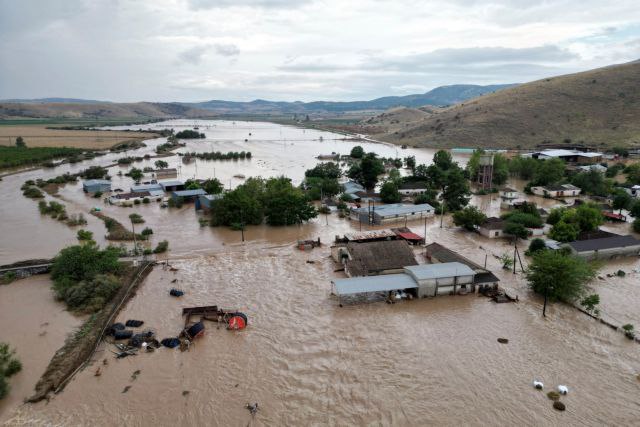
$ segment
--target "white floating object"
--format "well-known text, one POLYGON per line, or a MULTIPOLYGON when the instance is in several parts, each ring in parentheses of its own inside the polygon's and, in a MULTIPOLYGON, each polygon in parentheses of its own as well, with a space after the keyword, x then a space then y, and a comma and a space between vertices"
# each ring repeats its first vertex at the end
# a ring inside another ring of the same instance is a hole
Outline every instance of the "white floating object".
POLYGON ((568 394, 568 387, 564 385, 558 385, 557 390, 558 388, 559 393, 564 395, 568 394))
POLYGON ((542 389, 543 387, 543 383, 539 381, 535 380, 534 379, 533 384, 536 389, 542 389))

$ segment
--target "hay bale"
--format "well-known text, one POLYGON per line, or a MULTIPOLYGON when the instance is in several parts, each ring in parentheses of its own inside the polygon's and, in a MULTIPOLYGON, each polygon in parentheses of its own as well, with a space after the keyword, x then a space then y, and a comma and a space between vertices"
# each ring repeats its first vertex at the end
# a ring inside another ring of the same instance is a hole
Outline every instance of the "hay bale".
POLYGON ((553 408, 559 411, 565 411, 566 407, 567 406, 563 403, 559 401, 554 401, 553 406, 553 408))
POLYGON ((554 401, 558 401, 560 398, 560 394, 556 391, 551 391, 547 393, 548 398, 554 401))

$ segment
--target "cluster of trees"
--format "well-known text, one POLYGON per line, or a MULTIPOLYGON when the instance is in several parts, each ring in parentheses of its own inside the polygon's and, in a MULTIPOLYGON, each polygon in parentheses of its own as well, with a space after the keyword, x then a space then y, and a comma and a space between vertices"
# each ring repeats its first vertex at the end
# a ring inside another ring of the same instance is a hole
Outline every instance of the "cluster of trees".
POLYGON ((203 181, 199 181, 190 179, 185 182, 185 189, 189 190, 198 189, 202 189, 208 194, 219 194, 223 192, 224 188, 223 184, 216 178, 210 178, 203 181))
POLYGON ((118 276, 123 271, 122 266, 118 259, 119 253, 118 248, 109 248, 102 250, 94 244, 85 244, 68 247, 62 250, 55 258, 52 266, 51 275, 53 282, 53 288, 57 298, 65 302, 68 308, 76 312, 91 313, 98 311, 111 300, 121 286, 121 281, 118 276))
POLYGON ((588 203, 580 205, 576 208, 567 208, 563 207, 552 209, 547 219, 547 223, 553 225, 549 235, 552 239, 562 242, 574 241, 580 233, 595 231, 605 221, 598 206, 593 204, 588 203))
POLYGON ((184 130, 176 133, 174 138, 181 139, 203 139, 206 137, 204 133, 200 133, 194 130, 187 129, 189 130, 184 130))
POLYGON ((154 163, 157 169, 164 169, 168 168, 169 165, 168 162, 167 162, 163 160, 158 160, 154 163))
POLYGON ((15 350, 12 350, 7 343, 0 342, 0 401, 8 395, 10 388, 8 381, 9 378, 21 371, 22 365, 15 355, 15 350))
MULTIPOLYGON (((359 161, 352 164, 347 173, 347 176, 359 183, 364 187, 369 190, 373 189, 379 180, 379 176, 383 174, 385 170, 382 160, 377 157, 376 153, 371 152, 363 154, 359 161)), ((354 150, 359 147, 354 147, 354 150)))
POLYGON ((243 151, 239 152, 230 152, 224 153, 218 151, 214 152, 196 152, 186 153, 183 155, 194 157, 198 159, 207 160, 227 160, 250 159, 252 156, 251 152, 247 152, 243 151))
POLYGON ((143 177, 144 173, 141 169, 134 167, 128 171, 125 175, 131 177, 135 182, 139 182, 143 177))
POLYGON ((37 164, 59 158, 68 158, 82 154, 83 150, 74 148, 60 147, 32 147, 0 146, 0 169, 20 166, 37 164))
POLYGON ((174 135, 169 135, 166 143, 161 144, 156 147, 156 152, 159 154, 170 152, 172 150, 179 147, 184 146, 184 144, 179 143, 178 138, 174 135))
POLYGON ((341 192, 342 190, 338 180, 342 175, 342 171, 338 164, 333 162, 320 163, 313 168, 309 169, 305 172, 305 178, 302 184, 302 188, 306 191, 307 196, 312 200, 319 200, 323 197, 331 197, 341 192))
POLYGON ((292 185, 291 180, 282 176, 277 178, 272 178, 265 180, 261 178, 249 178, 246 182, 235 189, 224 194, 223 198, 218 201, 212 213, 211 224, 215 226, 223 225, 241 229, 247 224, 258 225, 265 221, 270 225, 286 225, 299 224, 316 217, 317 212, 314 206, 310 205, 307 197, 303 190, 292 185))
POLYGON ((80 176, 86 179, 109 179, 108 171, 106 168, 99 166, 92 166, 80 172, 80 176))

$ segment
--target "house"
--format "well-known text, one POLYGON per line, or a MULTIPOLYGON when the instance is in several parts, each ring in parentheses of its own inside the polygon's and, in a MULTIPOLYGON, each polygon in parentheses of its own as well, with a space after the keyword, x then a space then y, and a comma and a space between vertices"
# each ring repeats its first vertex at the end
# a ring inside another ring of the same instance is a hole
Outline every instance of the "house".
POLYGON ((554 184, 552 185, 531 187, 531 191, 535 194, 540 196, 553 198, 560 197, 572 197, 577 196, 581 193, 581 189, 571 184, 554 184))
POLYGON ((133 193, 147 191, 151 192, 152 191, 156 191, 154 192, 160 191, 160 192, 164 191, 162 186, 158 183, 152 183, 148 184, 144 184, 132 185, 129 190, 133 193))
POLYGON ((185 202, 195 202, 199 196, 206 195, 206 191, 200 188, 199 189, 183 190, 173 191, 171 194, 172 199, 175 201, 179 199, 185 202))
POLYGON ((161 181, 157 183, 162 187, 162 190, 166 192, 170 192, 184 190, 185 186, 183 182, 178 180, 169 180, 165 181, 161 181))
POLYGON ((484 285, 497 286, 499 280, 492 272, 463 256, 437 243, 431 243, 425 247, 426 257, 431 263, 445 263, 458 262, 466 265, 474 271, 474 285, 484 285))
POLYGON ((353 232, 345 233, 343 239, 336 235, 335 242, 337 243, 360 242, 373 241, 377 241, 396 240, 397 238, 396 233, 388 229, 382 230, 358 231, 353 232))
POLYGON ((626 192, 631 196, 635 198, 640 198, 640 185, 626 185, 622 184, 617 186, 622 189, 626 192))
POLYGON ((111 181, 107 180, 99 179, 91 179, 89 180, 83 181, 83 188, 84 192, 92 194, 100 192, 102 193, 111 191, 111 181))
POLYGON ((343 185, 344 189, 343 193, 350 195, 352 199, 356 199, 356 193, 358 192, 365 191, 364 187, 358 183, 354 181, 348 181, 341 185, 343 185))
POLYGON ((221 194, 216 194, 212 195, 208 194, 199 195, 195 202, 195 210, 202 210, 206 213, 210 211, 218 200, 222 199, 223 195, 221 194))
POLYGON ((177 169, 175 168, 169 168, 165 169, 159 169, 154 172, 157 179, 164 179, 177 178, 177 169))
POLYGON ((398 204, 390 204, 368 207, 364 207, 350 210, 350 219, 362 222, 380 225, 403 220, 416 220, 433 216, 435 212, 434 208, 428 204, 419 204, 417 205, 396 203, 398 204))
POLYGON ((517 190, 508 187, 504 187, 499 190, 499 194, 502 199, 506 199, 511 200, 519 198, 519 194, 517 190))
POLYGON ((466 265, 459 262, 447 262, 449 263, 426 264, 405 267, 404 271, 412 277, 418 285, 417 292, 417 297, 433 296, 451 294, 455 294, 460 290, 472 289, 473 287, 475 273, 471 268, 466 265))
POLYGON ((109 199, 109 203, 116 205, 123 205, 133 203, 137 200, 142 201, 146 198, 150 200, 161 200, 164 196, 164 192, 156 190, 152 192, 148 191, 133 192, 127 193, 121 193, 113 195, 109 199))
POLYGON ((401 195, 416 195, 423 194, 429 190, 425 182, 417 181, 410 181, 408 182, 403 182, 399 185, 398 190, 401 195))
POLYGON ((363 191, 358 191, 351 195, 354 201, 360 203, 370 203, 368 202, 377 203, 381 203, 381 198, 379 193, 363 191))
POLYGON ((503 230, 507 222, 500 218, 494 217, 489 217, 485 222, 478 227, 478 232, 482 235, 489 238, 499 238, 504 236, 503 230))
POLYGON ((345 245, 339 246, 335 252, 335 260, 345 266, 345 274, 350 277, 357 276, 369 276, 402 272, 404 267, 418 264, 415 258, 413 251, 407 242, 403 240, 391 240, 389 241, 379 241, 359 243, 360 242, 350 242, 345 245))
POLYGON ((583 240, 579 240, 563 244, 563 246, 569 248, 573 254, 588 259, 601 259, 626 256, 636 256, 640 255, 640 240, 630 235, 613 235, 606 237, 583 240))

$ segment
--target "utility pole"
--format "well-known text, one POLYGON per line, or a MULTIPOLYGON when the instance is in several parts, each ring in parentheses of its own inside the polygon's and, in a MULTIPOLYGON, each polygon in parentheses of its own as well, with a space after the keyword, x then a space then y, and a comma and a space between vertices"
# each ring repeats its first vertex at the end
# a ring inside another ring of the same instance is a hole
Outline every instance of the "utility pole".
POLYGON ((441 213, 440 228, 443 228, 443 224, 444 210, 444 205, 445 201, 443 198, 441 206, 441 213))
POLYGON ((543 312, 543 317, 546 317, 546 310, 548 298, 548 289, 549 288, 545 287, 544 297, 543 312))
POLYGON ((130 218, 132 227, 134 244, 134 254, 136 257, 138 253, 137 249, 137 245, 135 229, 133 218, 130 218))

